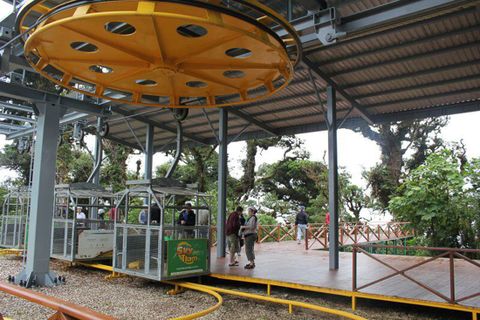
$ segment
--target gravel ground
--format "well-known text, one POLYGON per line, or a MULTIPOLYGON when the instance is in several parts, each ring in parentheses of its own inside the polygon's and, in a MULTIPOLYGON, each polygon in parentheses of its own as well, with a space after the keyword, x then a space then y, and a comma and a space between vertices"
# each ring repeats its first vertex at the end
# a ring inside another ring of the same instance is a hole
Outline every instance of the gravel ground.
MULTIPOLYGON (((159 283, 136 278, 124 278, 112 280, 105 280, 106 272, 77 267, 69 267, 65 264, 60 262, 52 262, 52 269, 60 275, 66 276, 67 284, 51 288, 35 288, 40 292, 82 305, 106 314, 114 316, 120 319, 166 319, 192 313, 206 308, 216 303, 215 298, 202 293, 189 291, 172 297, 166 293, 171 287, 159 283)), ((221 308, 202 319, 233 319, 238 320, 249 319, 341 319, 338 317, 326 315, 307 310, 297 310, 292 314, 288 314, 288 308, 284 306, 262 303, 231 296, 224 296, 224 302, 221 308)), ((400 320, 415 319, 460 319, 464 315, 428 309, 394 304, 359 301, 357 314, 372 320, 396 319, 400 320)), ((0 292, 0 314, 18 320, 29 319, 27 320, 47 319, 53 312, 42 307, 0 292)), ((350 300, 345 298, 273 288, 272 295, 276 297, 308 302, 328 307, 350 311, 350 300)), ((0 257, 0 282, 9 275, 15 275, 21 267, 21 259, 13 257, 0 257)), ((265 287, 257 286, 247 286, 217 281, 212 284, 231 289, 238 289, 248 292, 265 294, 265 287)), ((464 319, 471 319, 468 315, 464 319)))

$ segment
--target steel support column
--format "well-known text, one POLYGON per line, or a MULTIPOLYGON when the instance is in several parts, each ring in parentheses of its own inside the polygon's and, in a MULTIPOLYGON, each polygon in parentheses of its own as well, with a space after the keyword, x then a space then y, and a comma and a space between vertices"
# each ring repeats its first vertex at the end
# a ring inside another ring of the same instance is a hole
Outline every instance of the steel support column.
MULTIPOLYGON (((103 123, 103 119, 99 116, 97 119, 97 130, 95 138, 94 155, 94 170, 92 178, 92 183, 96 185, 100 185, 101 164, 103 156, 102 139, 99 133, 98 133, 103 123)), ((98 207, 93 207, 91 211, 91 219, 98 219, 98 207)), ((92 198, 92 203, 96 205, 98 204, 98 199, 92 198)))
POLYGON ((36 138, 34 154, 33 179, 31 194, 31 207, 28 230, 27 259, 22 271, 15 279, 15 283, 24 282, 28 288, 33 284, 44 286, 53 286, 55 283, 55 274, 49 271, 49 267, 54 196, 57 148, 57 143, 59 132, 59 122, 62 110, 59 106, 52 103, 42 103, 37 105, 39 112, 37 124, 36 138))
POLYGON ((331 86, 327 86, 327 121, 329 122, 328 135, 328 162, 329 174, 328 178, 329 198, 330 226, 329 224, 329 264, 330 270, 337 270, 339 267, 339 232, 338 228, 339 224, 338 195, 338 168, 337 145, 337 130, 336 107, 336 94, 335 89, 331 86))
POLYGON ((146 137, 144 167, 145 168, 144 173, 144 179, 152 179, 153 171, 153 166, 154 144, 154 126, 150 124, 147 124, 146 132, 146 137))
POLYGON ((225 251, 226 242, 225 236, 226 208, 227 193, 226 191, 227 169, 228 171, 227 162, 227 156, 228 136, 227 132, 228 122, 228 112, 225 108, 221 108, 219 112, 219 149, 218 172, 218 199, 217 222, 217 258, 225 257, 225 251))

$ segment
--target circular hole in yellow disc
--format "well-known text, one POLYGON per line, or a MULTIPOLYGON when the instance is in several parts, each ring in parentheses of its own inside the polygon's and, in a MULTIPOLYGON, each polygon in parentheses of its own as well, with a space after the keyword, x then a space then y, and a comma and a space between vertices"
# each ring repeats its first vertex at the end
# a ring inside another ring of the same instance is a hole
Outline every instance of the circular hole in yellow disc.
POLYGON ((72 49, 83 52, 94 52, 98 51, 98 47, 92 44, 87 42, 82 42, 78 41, 76 42, 72 42, 70 45, 72 49))
POLYGON ((186 86, 193 88, 202 88, 207 87, 207 83, 202 81, 188 81, 187 83, 186 81, 186 86))
POLYGON ((209 32, 203 27, 198 25, 192 24, 186 24, 177 28, 177 33, 185 37, 192 38, 198 38, 203 36, 207 34, 209 32))
POLYGON ((106 74, 110 73, 114 70, 113 69, 102 65, 93 65, 89 67, 89 70, 97 73, 106 74))
POLYGON ((112 33, 122 35, 130 35, 134 33, 135 33, 136 29, 134 26, 125 22, 120 22, 116 21, 114 22, 109 22, 105 24, 105 30, 112 33))
POLYGON ((225 71, 223 74, 226 78, 235 79, 241 78, 245 77, 245 72, 244 72, 240 70, 227 70, 229 71, 225 71))
POLYGON ((157 82, 153 80, 145 79, 139 79, 141 80, 136 80, 135 83, 139 85, 146 86, 153 86, 157 85, 157 82))
POLYGON ((252 52, 249 50, 245 48, 232 48, 227 50, 226 49, 225 54, 228 56, 235 58, 241 59, 249 57, 252 55, 252 52))

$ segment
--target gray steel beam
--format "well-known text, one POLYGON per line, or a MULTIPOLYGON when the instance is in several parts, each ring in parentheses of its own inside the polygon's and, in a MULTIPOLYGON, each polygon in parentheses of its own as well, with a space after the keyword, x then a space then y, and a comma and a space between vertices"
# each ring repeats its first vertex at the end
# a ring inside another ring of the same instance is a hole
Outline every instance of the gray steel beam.
POLYGON ((145 150, 146 151, 144 155, 145 156, 144 160, 145 162, 144 166, 145 170, 144 175, 144 179, 148 180, 152 179, 153 171, 153 166, 154 144, 154 126, 149 124, 148 124, 146 129, 147 133, 146 135, 145 150))
POLYGON ((388 90, 373 92, 366 94, 354 96, 355 99, 362 99, 381 96, 385 96, 402 92, 416 90, 431 88, 441 86, 447 86, 452 84, 474 80, 480 80, 480 74, 474 74, 472 75, 450 79, 446 80, 436 81, 426 83, 418 85, 419 84, 405 86, 388 90))
POLYGON ((21 122, 34 123, 37 121, 31 118, 21 116, 5 113, 0 113, 0 118, 2 118, 17 121, 21 122))
POLYGON ((26 263, 23 269, 15 279, 16 284, 21 281, 25 282, 27 287, 34 285, 45 286, 53 286, 55 282, 55 274, 51 272, 49 267, 51 242, 52 218, 54 199, 55 176, 57 147, 57 141, 59 133, 59 121, 62 110, 58 105, 51 103, 41 103, 37 105, 39 112, 35 145, 32 190, 30 217, 29 215, 28 233, 27 256, 26 263))
MULTIPOLYGON (((94 158, 95 165, 96 169, 94 173, 92 182, 97 185, 100 185, 101 164, 103 157, 102 138, 97 132, 95 136, 94 158)), ((102 127, 103 123, 103 119, 99 116, 97 119, 97 130, 98 130, 102 127)))
MULTIPOLYGON (((461 9, 441 15, 432 17, 429 16, 428 19, 414 20, 410 23, 405 24, 386 30, 382 31, 382 36, 386 36, 395 34, 400 32, 407 31, 413 28, 419 27, 428 24, 433 24, 442 20, 450 18, 454 18, 459 16, 463 16, 469 13, 475 12, 475 7, 468 7, 470 8, 461 9)), ((343 39, 340 41, 331 44, 327 46, 324 46, 313 48, 308 51, 309 53, 318 52, 336 47, 339 47, 356 43, 368 41, 378 37, 378 33, 370 33, 358 36, 350 38, 343 39)))
POLYGON ((390 26, 403 23, 407 20, 411 20, 417 17, 424 16, 433 12, 436 15, 447 12, 450 10, 461 7, 465 5, 473 6, 475 1, 467 0, 398 0, 370 9, 341 18, 341 23, 338 30, 348 34, 362 32, 373 29, 377 29, 386 26, 390 26))
POLYGON ((29 106, 27 106, 15 104, 0 101, 0 107, 7 109, 13 110, 26 112, 33 113, 33 108, 29 106))
POLYGON ((394 100, 387 101, 366 105, 366 109, 371 109, 376 107, 396 104, 403 103, 419 101, 444 97, 463 94, 479 93, 479 87, 475 87, 473 88, 469 88, 453 91, 420 96, 418 97, 411 97, 394 100))
POLYGON ((335 90, 332 86, 328 86, 327 89, 327 120, 329 124, 328 133, 328 180, 329 202, 330 221, 329 228, 329 266, 330 270, 335 270, 339 269, 339 232, 338 228, 339 224, 338 185, 338 161, 337 138, 337 122, 336 111, 335 90))
MULTIPOLYGON (((71 112, 73 113, 65 114, 60 121, 60 125, 67 125, 87 118, 91 116, 90 115, 83 113, 75 112, 71 112)), ((20 130, 14 133, 12 133, 6 136, 6 139, 9 140, 19 138, 25 136, 31 135, 35 132, 35 128, 28 128, 26 129, 20 130)))
MULTIPOLYGON (((378 29, 389 33, 391 30, 384 30, 395 27, 399 30, 408 28, 405 24, 419 25, 428 21, 436 21, 440 15, 450 15, 452 11, 466 7, 472 7, 476 5, 475 1, 467 0, 398 0, 343 17, 337 17, 339 11, 335 8, 331 7, 326 10, 317 11, 306 16, 292 21, 292 24, 299 34, 305 50, 309 47, 318 46, 311 51, 316 51, 334 45, 342 45, 342 42, 349 43, 356 41, 363 41, 371 38, 372 34, 376 34, 378 29), (350 37, 352 38, 334 42, 339 38, 350 37), (320 41, 328 46, 318 47, 320 41)), ((284 35, 284 31, 278 31, 280 36, 284 35)))
MULTIPOLYGON (((404 120, 424 119, 431 117, 437 117, 472 112, 480 111, 480 101, 460 103, 449 105, 439 106, 432 108, 420 109, 395 112, 386 114, 374 115, 372 117, 376 124, 387 123, 404 120)), ((289 135, 323 131, 328 130, 325 122, 316 123, 302 124, 300 125, 277 129, 281 135, 289 135)), ((259 130, 257 131, 251 131, 243 133, 240 140, 258 139, 271 137, 273 136, 263 131, 259 130)), ((363 119, 359 117, 352 117, 345 120, 342 129, 352 129, 363 124, 363 119)), ((208 144, 214 144, 215 142, 213 138, 208 140, 208 144)), ((228 135, 228 139, 233 139, 237 134, 228 135)), ((243 126, 238 126, 236 127, 229 127, 229 129, 241 128, 243 126)), ((171 145, 164 150, 168 150, 175 145, 171 145)), ((304 116, 306 118, 313 116, 304 116)))
MULTIPOLYGON (((119 108, 114 108, 113 111, 141 122, 152 125, 153 126, 160 129, 176 134, 177 132, 176 128, 171 128, 173 127, 168 126, 163 123, 149 119, 149 117, 145 117, 140 115, 136 116, 134 112, 126 110, 119 108)), ((206 144, 204 139, 201 138, 190 134, 184 134, 185 137, 201 144, 206 144)))
POLYGON ((475 59, 468 61, 464 61, 457 63, 436 68, 433 68, 405 73, 397 75, 374 79, 358 82, 347 83, 340 86, 341 88, 346 90, 348 89, 365 86, 374 85, 386 82, 395 81, 406 79, 410 79, 419 77, 427 75, 432 75, 438 73, 456 70, 456 69, 469 67, 480 64, 480 59, 475 59))
POLYGON ((326 82, 328 86, 330 86, 347 100, 355 109, 360 115, 366 121, 370 124, 374 123, 371 116, 365 109, 365 108, 358 103, 344 90, 340 88, 335 81, 334 81, 326 74, 312 63, 308 58, 304 57, 303 59, 303 63, 312 70, 315 74, 326 82))
POLYGON ((227 203, 227 184, 228 166, 227 157, 228 135, 228 110, 222 107, 219 111, 219 136, 220 142, 219 146, 218 169, 218 189, 217 232, 217 258, 225 257, 226 250, 225 249, 226 245, 225 230, 227 203))
MULTIPOLYGON (((15 125, 17 124, 5 123, 0 121, 0 125, 4 128, 7 128, 11 130, 20 131, 30 128, 26 126, 15 125)), ((1 115, 0 117, 1 119, 1 115)))
POLYGON ((381 64, 377 63, 373 63, 360 66, 354 68, 350 68, 326 74, 329 77, 333 77, 360 72, 374 68, 380 68, 392 65, 393 64, 411 62, 418 59, 427 58, 432 59, 436 56, 443 54, 446 54, 461 50, 473 48, 480 46, 480 40, 469 42, 464 44, 451 46, 436 50, 432 50, 400 58, 396 58, 388 60, 382 61, 381 64))
POLYGON ((406 41, 389 46, 381 47, 359 52, 351 53, 347 56, 343 56, 335 57, 331 59, 322 61, 316 65, 320 66, 319 67, 332 64, 338 63, 342 61, 349 60, 356 60, 379 53, 391 50, 401 49, 402 48, 409 47, 444 39, 448 37, 454 37, 460 35, 464 35, 469 32, 480 32, 480 26, 475 25, 470 27, 457 29, 446 32, 442 32, 435 35, 426 37, 418 38, 406 41))
POLYGON ((124 140, 125 139, 120 139, 112 135, 109 135, 105 138, 107 139, 115 142, 119 144, 127 146, 135 150, 137 150, 141 151, 139 147, 136 143, 134 144, 124 140))
POLYGON ((236 109, 229 109, 229 112, 238 117, 256 126, 262 130, 274 136, 278 136, 279 135, 274 128, 271 127, 263 122, 260 121, 256 119, 252 116, 246 113, 236 109))
POLYGON ((32 103, 39 102, 47 102, 69 109, 95 115, 104 115, 106 110, 95 104, 66 97, 38 90, 33 89, 15 84, 0 81, 0 95, 11 98, 32 103))

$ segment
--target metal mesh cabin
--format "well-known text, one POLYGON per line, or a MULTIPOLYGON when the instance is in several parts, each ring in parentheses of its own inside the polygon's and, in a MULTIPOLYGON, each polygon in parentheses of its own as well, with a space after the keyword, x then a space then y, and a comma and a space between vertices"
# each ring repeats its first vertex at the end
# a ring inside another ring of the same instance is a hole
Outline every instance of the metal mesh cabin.
POLYGON ((153 180, 132 181, 127 183, 128 187, 123 193, 116 209, 115 232, 115 241, 113 265, 114 271, 145 278, 156 280, 162 280, 208 274, 210 270, 210 207, 208 195, 186 187, 180 183, 171 179, 162 178, 153 180), (191 209, 195 215, 195 224, 190 226, 180 225, 178 221, 187 201, 191 204, 191 209), (143 219, 139 217, 143 209, 143 219))
POLYGON ((25 241, 25 232, 28 219, 28 214, 30 202, 30 190, 23 188, 19 188, 19 189, 12 191, 6 195, 2 208, 2 214, 0 217, 0 247, 15 249, 23 249, 25 241))
POLYGON ((111 220, 106 220, 106 216, 99 212, 100 209, 106 210, 111 208, 114 204, 114 194, 100 186, 89 183, 77 183, 73 184, 56 185, 55 189, 55 202, 52 232, 51 257, 68 261, 110 259, 113 248, 113 228, 114 222, 111 220), (78 219, 76 212, 80 209, 85 213, 85 219, 78 219))

